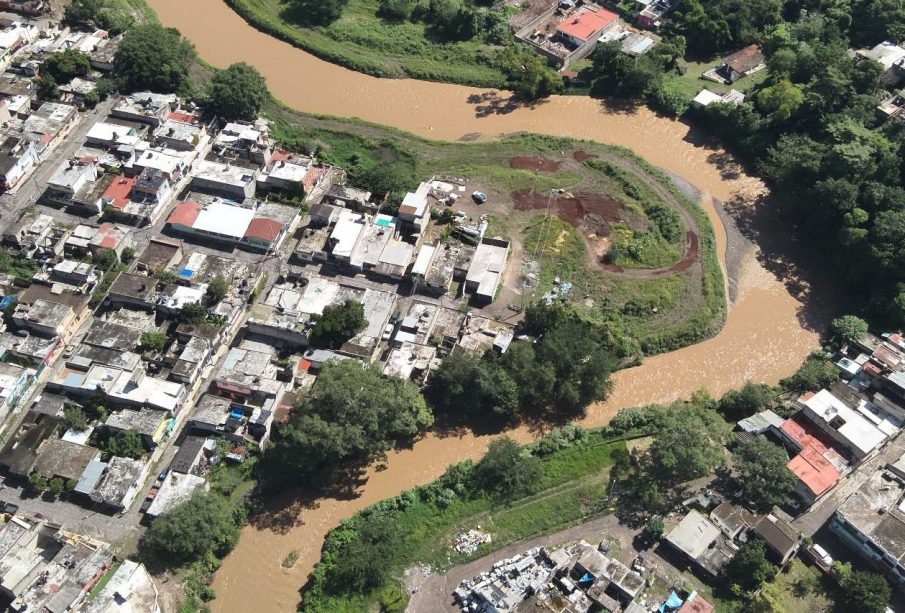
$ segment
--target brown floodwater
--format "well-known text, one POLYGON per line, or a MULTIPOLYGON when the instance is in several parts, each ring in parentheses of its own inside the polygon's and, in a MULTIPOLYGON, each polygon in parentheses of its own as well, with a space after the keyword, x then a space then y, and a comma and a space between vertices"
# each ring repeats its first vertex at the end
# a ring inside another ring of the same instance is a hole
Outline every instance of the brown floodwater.
MULTIPOLYGON (((272 92, 287 105, 306 112, 359 118, 436 139, 487 138, 520 131, 580 138, 628 147, 651 163, 684 178, 703 192, 701 203, 714 225, 720 257, 725 271, 727 234, 709 196, 725 201, 758 194, 763 187, 739 169, 724 152, 701 144, 684 124, 659 117, 643 108, 628 112, 609 110, 586 97, 554 97, 531 108, 510 106, 505 93, 453 85, 407 80, 380 80, 332 65, 250 28, 220 0, 148 0, 164 25, 178 28, 196 46, 201 57, 219 67, 245 60, 263 73, 272 92)), ((800 322, 803 306, 736 235, 729 244, 734 278, 732 305, 724 328, 714 338, 684 349, 647 359, 641 366, 616 373, 612 398, 590 409, 584 425, 602 425, 620 408, 647 403, 672 401, 704 387, 715 395, 751 380, 772 383, 791 373, 817 344, 817 336, 800 322)), ((246 527, 237 548, 226 558, 213 583, 218 597, 211 608, 222 613, 293 611, 299 600, 298 590, 317 561, 324 536, 343 519, 367 505, 438 477, 449 463, 480 456, 491 438, 468 435, 457 437, 428 436, 411 448, 390 454, 381 470, 372 469, 355 499, 321 499, 309 504, 288 501, 271 526, 246 527), (294 549, 301 554, 291 570, 281 569, 281 561, 294 549)), ((535 435, 526 429, 516 429, 508 434, 523 442, 535 435)))

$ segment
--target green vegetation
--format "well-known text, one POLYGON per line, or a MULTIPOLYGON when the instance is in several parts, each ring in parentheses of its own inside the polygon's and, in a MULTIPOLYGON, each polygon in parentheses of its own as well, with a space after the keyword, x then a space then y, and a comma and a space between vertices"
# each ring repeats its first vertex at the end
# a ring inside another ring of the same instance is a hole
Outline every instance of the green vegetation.
POLYGON ((187 502, 155 519, 140 542, 140 549, 143 555, 166 567, 173 568, 201 561, 209 555, 224 556, 237 542, 241 525, 245 518, 243 507, 234 508, 227 498, 219 494, 212 493, 196 493, 187 502))
POLYGON ((892 594, 890 587, 885 578, 875 573, 859 571, 845 573, 840 582, 841 594, 841 604, 849 610, 863 611, 867 613, 884 613, 889 605, 892 594))
POLYGON ((765 544, 759 540, 753 540, 744 544, 730 561, 720 569, 720 580, 734 593, 750 592, 758 588, 764 583, 772 581, 776 575, 776 568, 766 558, 765 544))
POLYGON ((179 31, 152 23, 134 26, 128 29, 115 55, 114 74, 121 88, 127 92, 146 90, 162 93, 182 91, 188 84, 190 63, 195 57, 194 47, 180 36, 179 31))
POLYGON ((785 504, 795 485, 795 477, 787 467, 788 456, 782 447, 763 437, 758 437, 752 440, 741 443, 734 449, 736 478, 742 493, 742 499, 750 503, 759 511, 766 512, 775 506, 785 504))
POLYGON ((64 409, 64 415, 63 424, 68 429, 74 429, 80 431, 86 430, 88 425, 88 419, 84 411, 78 407, 72 406, 64 409))
POLYGON ((36 272, 40 269, 38 263, 30 259, 16 257, 12 256, 6 247, 0 245, 0 272, 12 275, 17 278, 24 279, 31 279, 36 272))
POLYGON ((103 460, 107 460, 114 456, 134 459, 138 459, 148 453, 141 435, 133 429, 113 433, 96 431, 92 433, 91 440, 92 444, 101 450, 103 460))
POLYGON ((166 333, 158 331, 144 332, 140 338, 140 346, 144 351, 161 352, 166 346, 168 338, 166 333))
POLYGON ((521 449, 508 440, 496 443, 489 452, 493 464, 504 458, 503 467, 489 472, 480 468, 487 457, 474 466, 470 461, 452 465, 437 481, 376 504, 345 521, 327 536, 321 559, 309 581, 302 606, 303 611, 368 610, 387 600, 387 594, 399 596, 398 582, 393 578, 403 569, 417 563, 429 564, 440 570, 527 537, 566 527, 612 510, 603 503, 613 453, 626 450, 623 443, 606 443, 599 434, 570 428, 571 435, 557 430, 555 442, 547 444, 542 441, 521 449), (496 473, 506 482, 512 475, 512 462, 540 471, 528 496, 509 498, 504 506, 497 506, 499 483, 490 477, 496 473), (455 553, 451 546, 454 535, 477 526, 489 527, 493 541, 467 557, 455 553))
POLYGON ((311 392, 301 399, 288 424, 282 428, 275 443, 267 448, 261 462, 260 475, 266 487, 305 485, 310 487, 323 483, 334 483, 338 477, 352 476, 401 442, 410 440, 424 431, 433 423, 433 417, 415 385, 409 381, 384 377, 379 371, 356 360, 329 362, 323 367, 311 392))
POLYGON ((90 302, 90 306, 95 306, 101 303, 105 298, 112 284, 125 267, 112 249, 101 249, 94 256, 92 262, 99 270, 103 272, 103 276, 93 293, 90 302))
POLYGON ((777 391, 773 388, 764 384, 755 384, 748 382, 740 390, 730 390, 719 400, 718 409, 728 422, 736 422, 771 406, 777 395, 777 391))
POLYGON ((504 85, 506 79, 494 47, 509 38, 503 9, 484 7, 470 1, 436 0, 417 4, 408 0, 332 0, 323 4, 296 0, 287 5, 278 0, 227 0, 228 4, 254 27, 324 59, 371 75, 385 77, 409 77, 494 87, 504 85))
POLYGON ((781 386, 787 390, 800 393, 806 391, 816 391, 827 386, 840 379, 840 372, 828 355, 820 353, 815 353, 808 358, 795 374, 781 381, 781 386))
POLYGON ((241 62, 230 65, 224 70, 217 70, 208 82, 202 103, 208 110, 226 121, 245 120, 253 120, 257 118, 261 109, 269 96, 265 80, 259 72, 247 63, 241 62))
POLYGON ((181 323, 194 324, 206 323, 210 317, 206 306, 200 303, 190 303, 183 306, 179 311, 177 318, 181 323))
POLYGON ((500 55, 500 62, 507 76, 508 84, 512 89, 516 98, 523 100, 534 100, 548 96, 561 90, 563 86, 563 81, 561 76, 549 67, 546 60, 533 49, 519 45, 513 45, 506 48, 500 55))
POLYGON ((367 327, 367 321, 365 317, 363 303, 353 300, 347 300, 341 305, 327 305, 311 330, 309 337, 309 342, 312 346, 326 348, 337 349, 367 327))
POLYGON ((98 28, 110 31, 114 35, 122 33, 139 21, 146 23, 157 23, 157 16, 144 0, 71 0, 64 9, 63 20, 66 24, 87 29, 98 28))
POLYGON ((42 75, 48 76, 52 76, 57 83, 67 83, 75 77, 84 77, 90 72, 91 68, 90 62, 88 56, 74 49, 67 49, 49 54, 44 60, 41 66, 42 75))
POLYGON ((220 302, 227 294, 230 288, 229 283, 221 276, 217 274, 210 282, 206 290, 206 296, 210 304, 214 305, 220 302))
POLYGON ((104 575, 95 585, 90 591, 86 598, 86 602, 92 602, 110 581, 122 564, 122 561, 115 561, 104 575))
POLYGON ((479 360, 464 352, 454 352, 444 360, 432 377, 427 393, 433 405, 449 415, 478 419, 488 416, 512 416, 523 410, 542 410, 569 415, 579 414, 591 403, 605 398, 610 388, 609 375, 616 367, 621 356, 603 331, 579 319, 576 312, 570 308, 535 306, 529 312, 528 330, 540 337, 537 342, 515 341, 503 356, 490 349, 479 360))
POLYGON ((473 477, 477 485, 490 494, 501 499, 510 499, 524 496, 534 490, 541 474, 541 468, 538 460, 522 450, 513 440, 507 437, 503 437, 491 442, 485 455, 474 468, 473 477))
POLYGON ((862 319, 856 316, 850 315, 846 315, 835 319, 831 322, 828 335, 830 341, 834 347, 840 348, 844 345, 857 341, 868 332, 868 324, 862 319))

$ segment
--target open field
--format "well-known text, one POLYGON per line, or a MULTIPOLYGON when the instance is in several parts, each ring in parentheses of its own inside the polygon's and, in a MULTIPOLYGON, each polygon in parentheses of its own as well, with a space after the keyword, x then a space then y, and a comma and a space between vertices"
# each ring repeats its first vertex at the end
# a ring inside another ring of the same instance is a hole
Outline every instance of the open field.
POLYGON ((502 86, 506 78, 494 62, 495 49, 481 41, 479 36, 472 40, 457 42, 444 42, 433 36, 426 24, 388 21, 377 16, 378 0, 350 0, 339 19, 328 26, 305 27, 292 22, 285 13, 285 4, 279 0, 226 0, 227 4, 253 26, 260 30, 301 48, 320 58, 364 73, 382 77, 409 77, 490 87, 502 86))
MULTIPOLYGON (((293 147, 316 151, 320 158, 351 170, 350 175, 379 166, 389 167, 411 187, 435 174, 467 178, 465 194, 477 189, 488 194, 488 203, 477 206, 464 196, 452 207, 474 218, 487 214, 490 224, 489 235, 505 235, 512 243, 512 254, 496 309, 500 316, 511 316, 506 306, 522 307, 557 287, 556 278, 573 286, 567 297, 589 321, 624 329, 646 354, 657 353, 698 341, 715 333, 723 321, 725 309, 722 277, 714 250, 713 232, 705 215, 697 205, 687 200, 663 174, 623 149, 567 139, 518 135, 491 142, 438 143, 391 129, 358 122, 302 115, 273 105, 268 111, 276 138, 293 147), (606 257, 611 244, 618 244, 618 257, 611 262, 606 257), (550 190, 559 190, 551 203, 550 190)), ((443 233, 436 233, 431 238, 444 239, 443 233)))

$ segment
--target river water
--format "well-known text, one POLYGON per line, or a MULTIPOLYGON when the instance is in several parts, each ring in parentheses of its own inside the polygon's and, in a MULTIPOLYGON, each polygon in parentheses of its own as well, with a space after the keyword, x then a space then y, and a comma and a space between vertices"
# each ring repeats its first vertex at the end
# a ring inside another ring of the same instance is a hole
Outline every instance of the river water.
MULTIPOLYGON (((784 283, 761 265, 749 245, 734 231, 728 236, 710 197, 725 201, 740 197, 749 199, 763 190, 759 182, 741 172, 722 151, 700 144, 685 124, 658 117, 644 108, 631 112, 608 111, 597 101, 582 97, 554 97, 532 108, 507 106, 505 94, 461 86, 408 80, 380 80, 332 65, 250 28, 220 0, 148 0, 164 25, 177 28, 195 44, 201 58, 221 68, 241 60, 260 69, 274 95, 291 107, 311 113, 356 117, 435 139, 486 138, 521 131, 588 139, 628 147, 651 163, 684 178, 703 192, 701 202, 714 224, 722 265, 730 264, 733 300, 725 326, 716 337, 688 348, 646 359, 643 365, 616 373, 614 393, 606 402, 591 408, 583 425, 602 425, 620 408, 654 402, 667 402, 706 387, 714 396, 749 380, 773 383, 792 372, 817 344, 817 335, 803 325, 803 305, 788 292, 784 283)), ((221 613, 291 611, 299 601, 298 590, 317 561, 325 533, 362 507, 438 477, 449 463, 480 456, 490 439, 468 434, 454 437, 427 436, 412 448, 391 453, 385 465, 369 472, 355 499, 322 499, 309 503, 285 501, 270 526, 246 527, 237 547, 225 560, 213 583, 217 596, 211 609, 221 613), (281 569, 281 561, 293 549, 301 554, 292 570, 281 569)), ((525 442, 535 434, 518 428, 508 435, 525 442)))

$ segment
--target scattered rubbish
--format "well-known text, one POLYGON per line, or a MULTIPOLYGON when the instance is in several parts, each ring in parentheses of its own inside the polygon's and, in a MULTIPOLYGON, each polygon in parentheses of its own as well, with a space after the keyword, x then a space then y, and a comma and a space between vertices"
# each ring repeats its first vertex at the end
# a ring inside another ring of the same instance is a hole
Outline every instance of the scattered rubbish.
POLYGON ((469 555, 473 553, 483 544, 492 542, 489 534, 473 529, 466 532, 461 533, 456 536, 453 541, 454 548, 457 553, 461 555, 469 555))

